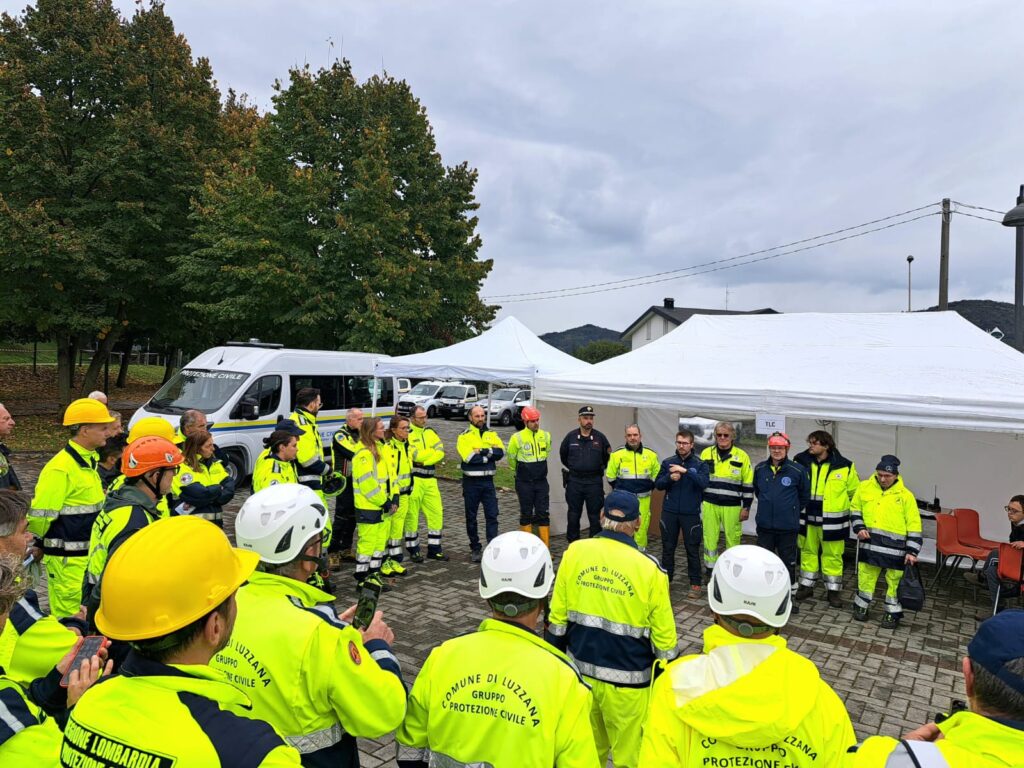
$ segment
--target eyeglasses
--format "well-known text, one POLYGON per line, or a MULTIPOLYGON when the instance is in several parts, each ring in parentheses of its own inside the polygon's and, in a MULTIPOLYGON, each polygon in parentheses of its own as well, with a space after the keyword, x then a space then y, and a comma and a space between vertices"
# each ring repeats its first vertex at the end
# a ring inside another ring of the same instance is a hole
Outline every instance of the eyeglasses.
POLYGON ((1008 513, 1019 514, 1024 514, 1024 509, 1014 508, 1009 506, 1005 506, 1004 511, 1008 513))
POLYGON ((689 445, 693 443, 691 441, 683 440, 676 440, 675 443, 677 445, 689 445))

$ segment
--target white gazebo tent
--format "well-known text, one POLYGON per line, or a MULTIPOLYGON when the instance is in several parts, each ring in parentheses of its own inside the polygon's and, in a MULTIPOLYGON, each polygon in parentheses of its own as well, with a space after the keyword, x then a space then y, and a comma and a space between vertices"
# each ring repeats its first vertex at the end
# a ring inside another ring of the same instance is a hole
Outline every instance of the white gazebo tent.
MULTIPOLYGON (((1007 523, 1003 508, 1011 495, 1024 492, 1024 356, 952 312, 907 314, 838 314, 816 313, 748 316, 694 316, 669 334, 630 353, 596 364, 582 375, 564 374, 537 377, 535 396, 547 426, 573 423, 580 403, 598 408, 598 425, 616 445, 624 425, 637 421, 647 444, 664 457, 673 451, 672 439, 680 417, 698 415, 711 418, 752 419, 759 414, 784 416, 796 452, 803 449, 806 433, 826 427, 835 435, 840 451, 856 461, 862 478, 869 476, 882 453, 894 453, 901 458, 904 480, 919 499, 941 498, 942 507, 970 507, 980 511, 982 535, 1005 540, 1007 523)), ((749 451, 755 463, 765 457, 758 447, 749 451)), ((553 459, 551 477, 557 477, 557 457, 553 459)))
POLYGON ((514 317, 507 317, 476 337, 445 347, 425 352, 379 360, 375 367, 376 375, 407 376, 485 381, 490 385, 496 382, 523 382, 532 385, 539 375, 552 375, 584 371, 592 366, 544 342, 514 317))

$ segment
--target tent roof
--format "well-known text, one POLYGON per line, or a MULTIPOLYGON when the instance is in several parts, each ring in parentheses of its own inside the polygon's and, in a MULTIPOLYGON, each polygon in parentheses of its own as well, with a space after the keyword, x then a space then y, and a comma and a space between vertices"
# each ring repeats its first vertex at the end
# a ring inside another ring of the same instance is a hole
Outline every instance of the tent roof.
POLYGON ((690 413, 741 415, 763 413, 809 418, 1024 433, 1024 356, 952 312, 922 313, 874 314, 805 313, 774 315, 713 316, 695 315, 670 333, 634 351, 592 366, 586 373, 537 377, 535 399, 669 409, 690 413))
POLYGON ((379 361, 376 368, 377 375, 396 375, 493 381, 506 381, 533 382, 536 375, 549 375, 582 370, 590 365, 563 352, 541 340, 515 317, 507 317, 478 336, 449 346, 421 353, 396 357, 379 361))

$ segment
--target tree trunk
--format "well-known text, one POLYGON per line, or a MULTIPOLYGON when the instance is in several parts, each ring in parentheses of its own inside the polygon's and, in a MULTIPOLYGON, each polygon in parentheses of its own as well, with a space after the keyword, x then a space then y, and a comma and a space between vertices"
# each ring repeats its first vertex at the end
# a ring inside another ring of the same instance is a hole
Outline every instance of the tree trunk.
POLYGON ((69 366, 67 370, 67 386, 69 390, 69 394, 74 391, 75 379, 75 375, 78 364, 78 357, 81 344, 80 339, 75 336, 71 336, 69 340, 69 366))
POLYGON ((127 376, 130 362, 130 358, 134 347, 134 337, 129 335, 122 341, 122 355, 120 363, 115 386, 122 389, 126 387, 127 383, 127 376))
POLYGON ((99 343, 95 353, 87 369, 81 385, 81 393, 83 397, 89 392, 97 388, 99 375, 103 369, 104 363, 108 358, 113 347, 119 339, 123 331, 124 326, 117 322, 99 343))
POLYGON ((162 383, 167 383, 173 374, 174 369, 175 357, 178 350, 174 347, 166 347, 165 369, 162 383))
POLYGON ((57 374, 59 403, 62 408, 71 402, 71 384, 73 373, 74 352, 69 333, 59 331, 56 335, 57 353, 57 374))

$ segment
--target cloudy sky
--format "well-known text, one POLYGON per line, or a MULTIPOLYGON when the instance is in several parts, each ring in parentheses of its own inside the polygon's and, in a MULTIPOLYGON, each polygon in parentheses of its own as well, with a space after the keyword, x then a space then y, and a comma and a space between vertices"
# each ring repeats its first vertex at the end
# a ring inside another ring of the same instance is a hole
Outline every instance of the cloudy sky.
MULTIPOLYGON (((198 55, 209 56, 222 92, 230 86, 269 108, 272 82, 295 64, 325 65, 334 55, 348 57, 360 79, 384 69, 409 83, 428 111, 445 163, 467 162, 478 169, 482 254, 496 264, 482 292, 488 297, 605 283, 719 261, 919 208, 944 198, 1001 210, 1010 208, 1024 175, 1022 156, 1024 4, 1010 0, 863 2, 587 2, 486 1, 167 0, 167 10, 198 55)), ((747 308, 770 306, 783 311, 898 311, 906 308, 906 255, 914 254, 914 307, 936 304, 940 219, 935 214, 906 225, 766 261, 674 280, 664 277, 639 287, 552 299, 502 303, 501 316, 513 314, 539 333, 591 322, 618 330, 668 295, 684 306, 747 308)), ((950 298, 1013 299, 1013 235, 998 224, 956 214, 952 221, 950 298)), ((939 210, 937 206, 883 224, 939 210)), ((24 5, 1 0, 7 11, 24 5)))

